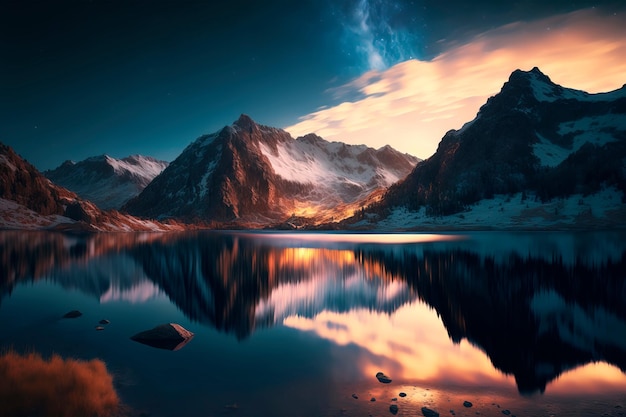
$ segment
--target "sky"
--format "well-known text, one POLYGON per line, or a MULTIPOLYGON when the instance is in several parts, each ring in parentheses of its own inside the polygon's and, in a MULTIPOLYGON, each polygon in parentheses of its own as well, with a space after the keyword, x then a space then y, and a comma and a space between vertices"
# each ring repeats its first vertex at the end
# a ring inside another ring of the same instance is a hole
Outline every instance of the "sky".
POLYGON ((68 159, 78 161, 101 153, 120 158, 137 153, 171 161, 198 136, 216 131, 245 113, 261 124, 284 128, 296 137, 313 131, 328 140, 379 147, 387 144, 421 158, 431 157, 444 133, 471 120, 488 97, 498 92, 513 70, 538 67, 558 84, 591 92, 611 91, 626 83, 626 4, 622 1, 565 1, 525 0, 513 2, 488 1, 374 0, 302 0, 232 1, 95 0, 66 1, 0 0, 0 139, 41 170, 52 169, 68 159))

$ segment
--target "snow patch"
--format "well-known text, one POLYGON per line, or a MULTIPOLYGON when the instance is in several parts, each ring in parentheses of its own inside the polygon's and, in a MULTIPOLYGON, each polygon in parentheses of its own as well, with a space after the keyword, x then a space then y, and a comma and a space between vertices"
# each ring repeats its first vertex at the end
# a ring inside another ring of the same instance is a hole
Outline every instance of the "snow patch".
POLYGON ((539 141, 533 145, 533 153, 539 159, 542 166, 554 167, 559 165, 571 154, 576 152, 586 143, 590 143, 596 146, 602 146, 618 140, 613 133, 615 131, 626 131, 626 115, 622 114, 606 114, 602 115, 582 118, 577 120, 565 122, 560 124, 558 129, 558 133, 563 136, 568 135, 572 135, 572 146, 569 148, 565 148, 550 141, 541 135, 537 134, 539 141))
POLYGON ((371 223, 366 220, 356 227, 370 227, 377 231, 394 231, 410 229, 429 229, 436 228, 457 230, 481 228, 514 229, 544 229, 564 227, 610 227, 615 224, 624 224, 626 213, 626 207, 622 202, 625 194, 613 187, 608 187, 596 193, 586 196, 576 194, 564 199, 556 199, 543 203, 533 195, 524 196, 520 193, 511 196, 505 195, 497 195, 492 199, 484 199, 469 207, 467 211, 448 216, 435 217, 427 215, 424 206, 417 211, 411 211, 404 207, 395 207, 388 217, 378 222, 373 219, 371 223))

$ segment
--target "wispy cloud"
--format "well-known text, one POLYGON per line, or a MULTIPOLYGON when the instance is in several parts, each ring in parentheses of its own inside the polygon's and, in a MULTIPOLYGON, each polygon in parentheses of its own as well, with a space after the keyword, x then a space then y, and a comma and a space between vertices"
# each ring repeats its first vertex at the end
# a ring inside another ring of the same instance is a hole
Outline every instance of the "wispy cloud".
POLYGON ((334 97, 345 100, 336 106, 323 109, 302 117, 299 123, 285 128, 295 136, 314 132, 327 139, 355 143, 364 143, 374 147, 390 144, 398 149, 424 158, 433 154, 438 143, 447 130, 460 128, 464 123, 474 118, 479 108, 489 96, 497 93, 512 71, 518 68, 528 70, 536 65, 555 82, 568 87, 594 92, 608 91, 621 87, 626 81, 626 27, 623 23, 623 16, 603 16, 592 10, 585 10, 532 22, 518 22, 481 34, 468 43, 449 50, 430 61, 407 60, 386 70, 374 70, 366 73, 352 82, 332 91, 334 97))

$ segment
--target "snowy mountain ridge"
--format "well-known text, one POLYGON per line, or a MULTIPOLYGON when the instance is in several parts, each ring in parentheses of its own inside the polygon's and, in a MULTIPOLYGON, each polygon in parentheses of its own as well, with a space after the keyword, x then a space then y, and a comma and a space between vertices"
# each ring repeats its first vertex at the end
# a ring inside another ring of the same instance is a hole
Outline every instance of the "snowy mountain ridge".
POLYGON ((284 222, 290 218, 306 218, 315 223, 349 216, 373 195, 379 195, 387 187, 410 172, 419 160, 411 155, 403 154, 390 147, 384 147, 377 150, 361 145, 357 146, 328 141, 311 134, 294 140, 285 130, 257 124, 248 115, 241 115, 237 121, 215 133, 202 136, 191 144, 137 197, 124 206, 124 210, 137 215, 158 218, 200 219, 204 221, 233 222, 255 226, 284 222))
POLYGON ((0 143, 0 229, 43 229, 93 231, 151 231, 182 230, 183 226, 176 224, 165 224, 150 220, 144 220, 114 211, 103 211, 90 201, 84 200, 73 192, 57 185, 40 173, 37 169, 14 152, 12 148, 0 143))
POLYGON ((91 201, 103 209, 119 209, 125 202, 139 194, 161 171, 167 167, 168 162, 141 155, 132 155, 121 159, 117 159, 105 154, 88 158, 80 162, 66 161, 56 169, 44 172, 45 176, 60 185, 76 193, 81 197, 91 201))

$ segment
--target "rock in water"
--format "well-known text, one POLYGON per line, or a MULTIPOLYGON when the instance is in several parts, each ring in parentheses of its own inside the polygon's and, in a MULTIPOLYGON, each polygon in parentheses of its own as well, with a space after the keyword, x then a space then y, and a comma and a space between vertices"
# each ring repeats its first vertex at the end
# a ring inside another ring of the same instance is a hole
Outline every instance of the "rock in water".
POLYGON ((399 395, 401 397, 406 397, 407 394, 403 392, 400 392, 399 395))
POLYGON ((173 351, 181 349, 183 347, 193 338, 194 334, 176 323, 170 323, 157 326, 153 329, 141 332, 131 337, 132 340, 154 347, 173 351))
POLYGON ((67 312, 64 316, 63 314, 63 318, 76 318, 82 316, 82 314, 80 311, 76 310, 74 310, 67 312))
POLYGON ((437 417, 441 416, 435 411, 426 407, 422 407, 421 412, 422 410, 422 414, 426 417, 437 417))
POLYGON ((382 372, 378 372, 376 375, 376 378, 382 383, 388 383, 392 382, 392 380, 382 372))
POLYGON ((464 401, 463 404, 463 406, 469 408, 473 406, 473 404, 469 401, 464 401))
POLYGON ((389 407, 391 413, 395 415, 398 413, 398 409, 399 410, 397 405, 393 404, 389 407))
POLYGON ((110 321, 106 319, 103 319, 99 321, 99 323, 105 325, 110 324, 110 321))

